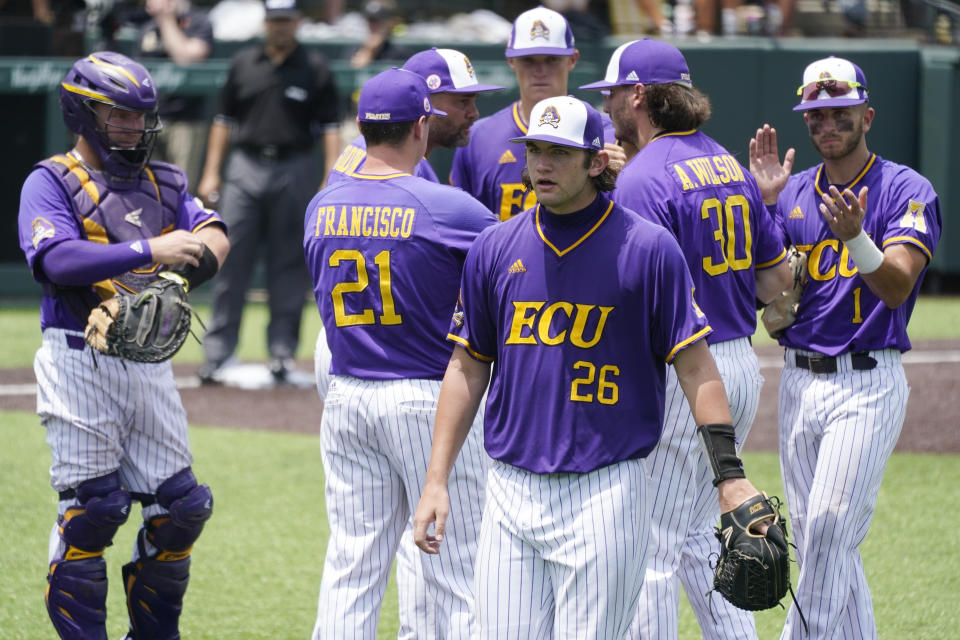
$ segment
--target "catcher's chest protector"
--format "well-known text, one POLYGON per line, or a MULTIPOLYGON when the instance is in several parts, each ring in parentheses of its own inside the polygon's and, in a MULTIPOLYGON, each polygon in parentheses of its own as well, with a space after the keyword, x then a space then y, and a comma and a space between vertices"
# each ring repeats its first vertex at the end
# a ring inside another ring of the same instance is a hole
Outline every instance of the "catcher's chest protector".
MULTIPOLYGON (((124 189, 118 189, 116 184, 108 182, 100 172, 90 172, 73 157, 66 155, 58 155, 38 163, 58 178, 72 200, 74 211, 88 240, 101 243, 121 243, 152 238, 175 228, 181 196, 186 186, 185 176, 178 168, 165 163, 152 163, 141 171, 140 177, 124 189)), ((117 277, 94 285, 101 298, 106 299, 121 291, 137 292, 154 279, 161 266, 157 264, 144 264, 117 277)))

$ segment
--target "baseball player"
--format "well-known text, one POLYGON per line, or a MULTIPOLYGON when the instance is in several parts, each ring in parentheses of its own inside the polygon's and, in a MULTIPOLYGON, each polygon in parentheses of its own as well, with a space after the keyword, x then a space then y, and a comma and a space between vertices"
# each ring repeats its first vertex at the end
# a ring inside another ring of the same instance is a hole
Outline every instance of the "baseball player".
MULTIPOLYGON (((906 330, 926 267, 936 249, 941 230, 940 201, 929 182, 915 171, 869 152, 865 136, 871 128, 875 112, 869 103, 866 77, 856 63, 830 56, 805 67, 798 106, 822 163, 790 177, 795 153, 790 149, 780 163, 775 130, 765 124, 750 142, 750 165, 767 205, 776 212, 788 242, 807 254, 807 276, 794 323, 778 339, 785 348, 785 365, 781 375, 779 395, 780 461, 800 568, 795 600, 809 623, 809 638, 877 638, 871 598, 858 548, 867 535, 885 468, 902 428, 909 391, 900 356, 911 347, 906 330)), ((806 637, 795 605, 788 613, 782 639, 806 637)))
MULTIPOLYGON (((476 122, 471 131, 471 142, 455 152, 451 168, 450 182, 471 194, 503 221, 536 204, 536 194, 525 187, 521 176, 524 165, 524 146, 510 140, 526 134, 531 110, 534 104, 543 99, 567 94, 569 73, 575 66, 579 57, 570 25, 564 17, 555 11, 540 6, 520 14, 515 20, 505 54, 509 65, 516 75, 520 99, 501 110, 476 122)), ((614 139, 612 125, 605 117, 605 130, 608 141, 614 139)), ((611 144, 607 150, 619 159, 623 158, 622 149, 611 144)))
POLYGON ((58 520, 51 530, 46 605, 54 627, 61 638, 106 639, 107 572, 103 552, 129 515, 132 499, 141 502, 143 519, 130 562, 122 568, 132 638, 179 638, 178 621, 189 578, 190 550, 212 512, 212 492, 192 474, 186 417, 169 362, 139 363, 91 352, 82 333, 92 308, 117 293, 136 292, 169 268, 186 278, 192 288, 212 277, 230 249, 220 217, 188 195, 185 173, 173 165, 149 161, 155 138, 162 126, 157 117, 157 92, 151 76, 139 63, 114 52, 97 52, 75 62, 60 84, 60 102, 66 126, 80 137, 72 150, 37 163, 23 185, 19 215, 19 241, 34 276, 43 286, 41 313, 42 342, 33 364, 38 385, 37 409, 52 453, 51 485, 59 494, 58 520))
POLYGON ((724 460, 716 470, 721 504, 726 511, 757 492, 745 477, 734 449, 733 426, 722 383, 704 339, 712 330, 693 299, 693 284, 678 244, 667 231, 612 202, 605 193, 613 188, 616 174, 609 168, 600 113, 580 100, 562 95, 535 104, 528 134, 517 139, 525 145, 528 179, 540 202, 521 215, 483 232, 468 254, 449 339, 457 345, 443 381, 426 484, 414 518, 416 543, 429 554, 455 552, 448 535, 461 516, 449 505, 448 475, 489 382, 484 425, 484 445, 494 461, 488 476, 476 567, 476 611, 481 638, 623 638, 634 615, 643 579, 650 517, 645 458, 659 439, 663 410, 665 364, 673 364, 699 424, 712 460, 724 460))
MULTIPOLYGON (((480 115, 475 104, 479 94, 500 90, 504 87, 483 84, 479 82, 470 59, 458 50, 433 48, 413 54, 402 67, 418 74, 427 82, 432 105, 446 113, 445 117, 432 119, 428 137, 426 154, 416 165, 414 175, 436 183, 441 182, 427 159, 436 147, 453 148, 465 146, 469 140, 470 128, 480 115)), ((412 525, 403 534, 397 554, 397 578, 399 597, 399 638, 425 638, 432 627, 432 608, 426 596, 420 565, 419 554, 412 538, 412 525)), ((361 170, 366 158, 366 145, 361 134, 344 149, 328 175, 326 185, 332 185, 361 170)), ((316 377, 321 400, 325 397, 328 384, 330 356, 323 328, 318 334, 315 356, 316 377)), ((483 483, 483 477, 474 480, 483 483)))
MULTIPOLYGON (((649 38, 622 44, 611 56, 605 79, 580 88, 609 91, 604 102, 620 138, 640 149, 623 170, 612 200, 670 229, 683 250, 701 307, 714 330, 706 339, 719 369, 730 406, 738 443, 743 444, 756 415, 763 378, 750 339, 756 328, 756 298, 768 303, 792 281, 786 254, 772 216, 766 212, 756 182, 725 148, 699 130, 710 115, 709 99, 692 86, 689 68, 680 50, 668 43, 649 38)), ((695 437, 695 422, 674 369, 667 374, 663 436, 647 460, 651 478, 651 546, 640 604, 629 638, 677 639, 678 635, 678 579, 688 597, 705 638, 741 640, 757 637, 752 613, 738 609, 724 599, 709 597, 714 578, 710 555, 717 551, 714 531, 720 515, 708 467, 695 437)))
MULTIPOLYGON (((499 91, 502 87, 480 83, 468 57, 458 50, 432 48, 413 55, 404 63, 403 68, 419 74, 426 80, 431 94, 431 102, 439 109, 446 112, 448 116, 432 121, 426 156, 417 164, 414 175, 439 183, 439 178, 428 160, 432 151, 437 147, 452 148, 463 147, 469 142, 471 125, 480 117, 475 102, 480 93, 499 91)), ((366 156, 366 147, 361 135, 344 148, 327 177, 327 185, 335 183, 344 176, 361 169, 366 156)))
MULTIPOLYGON (((360 91, 358 122, 368 150, 362 170, 318 193, 306 211, 304 249, 332 357, 321 430, 321 446, 326 478, 326 501, 331 532, 324 566, 314 638, 375 638, 378 614, 394 553, 423 485, 436 401, 451 348, 444 339, 447 315, 456 305, 458 283, 466 251, 480 231, 497 220, 464 192, 410 175, 424 156, 433 118, 446 115, 431 105, 427 81, 413 72, 394 68, 371 78, 360 91)), ((436 634, 442 638, 466 638, 470 635, 474 557, 482 500, 482 478, 488 463, 478 436, 466 444, 466 454, 453 472, 458 512, 463 518, 451 531, 451 553, 440 559, 417 555, 436 614, 436 634)))

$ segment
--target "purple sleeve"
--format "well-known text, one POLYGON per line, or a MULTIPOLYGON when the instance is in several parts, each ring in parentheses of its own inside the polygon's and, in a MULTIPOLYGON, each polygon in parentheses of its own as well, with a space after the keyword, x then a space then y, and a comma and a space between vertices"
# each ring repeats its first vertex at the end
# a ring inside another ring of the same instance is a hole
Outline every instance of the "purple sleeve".
POLYGON ((694 285, 685 259, 673 235, 664 234, 653 269, 657 275, 651 280, 655 287, 653 308, 657 310, 652 329, 652 343, 655 352, 662 355, 669 364, 679 351, 708 335, 712 331, 705 316, 694 299, 694 285))
POLYGON ((911 170, 900 172, 885 191, 893 196, 889 204, 880 205, 892 213, 886 226, 883 230, 883 237, 876 239, 882 250, 893 244, 909 244, 923 252, 929 262, 936 250, 941 232, 942 220, 938 196, 925 178, 911 170))
POLYGON ((448 335, 448 339, 465 349, 471 356, 480 361, 489 363, 495 359, 497 352, 496 325, 496 313, 490 306, 491 301, 482 267, 486 262, 484 256, 483 239, 486 234, 482 234, 469 250, 464 266, 460 293, 448 335))
POLYGON ((431 182, 439 184, 440 182, 439 178, 432 166, 426 158, 422 158, 418 163, 415 168, 413 175, 427 180, 431 182))
POLYGON ((217 211, 205 208, 201 200, 184 191, 181 197, 177 224, 177 228, 186 230, 194 233, 211 224, 219 224, 226 231, 226 225, 217 211))
POLYGON ((78 239, 61 241, 45 252, 40 259, 40 264, 34 267, 35 274, 39 276, 41 272, 48 281, 61 285, 70 286, 87 285, 116 276, 139 266, 153 262, 148 243, 140 241, 112 244, 102 244, 78 239))
POLYGON ((464 148, 462 147, 455 151, 449 176, 449 181, 451 185, 458 187, 469 193, 473 193, 472 184, 470 180, 470 172, 465 169, 468 163, 465 158, 468 147, 464 148))

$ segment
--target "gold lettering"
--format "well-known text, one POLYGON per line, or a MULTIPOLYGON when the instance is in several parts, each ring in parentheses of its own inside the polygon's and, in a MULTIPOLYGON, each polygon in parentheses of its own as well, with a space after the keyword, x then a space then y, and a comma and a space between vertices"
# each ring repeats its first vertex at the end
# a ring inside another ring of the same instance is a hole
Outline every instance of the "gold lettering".
POLYGON ((827 239, 822 241, 812 248, 808 257, 808 269, 811 278, 818 281, 826 281, 834 278, 836 273, 836 266, 831 266, 826 273, 821 272, 821 264, 825 250, 829 247, 836 254, 839 250, 839 239, 827 239))
POLYGON ((510 332, 505 344, 536 344, 536 338, 533 334, 533 325, 536 319, 536 314, 545 303, 541 301, 526 302, 520 301, 513 301, 514 311, 510 332), (524 329, 530 330, 526 335, 522 335, 524 329))
POLYGON ((737 182, 746 182, 742 169, 739 164, 733 156, 727 154, 723 156, 724 162, 730 170, 732 175, 737 182))
POLYGON ((345 204, 341 210, 339 218, 339 222, 336 235, 339 236, 344 236, 348 235, 347 224, 347 219, 348 215, 345 204))
POLYGON ((364 212, 362 224, 362 233, 364 237, 369 237, 371 234, 371 229, 368 225, 368 221, 370 217, 371 212, 365 208, 364 212))
POLYGON ((709 174, 710 176, 710 180, 713 185, 720 185, 721 181, 719 177, 714 170, 713 166, 710 161, 707 157, 703 157, 698 159, 703 165, 709 174))
POLYGON ((394 207, 391 212, 390 227, 390 236, 394 238, 398 237, 400 234, 400 228, 397 224, 397 217, 398 215, 402 216, 403 209, 399 207, 394 207))
POLYGON ((566 335, 566 329, 562 330, 555 336, 550 336, 549 332, 553 317, 558 310, 563 311, 568 318, 572 317, 573 311, 573 304, 561 301, 550 305, 545 309, 540 318, 538 325, 538 334, 540 342, 545 345, 552 346, 558 345, 563 343, 566 335))
POLYGON ((402 237, 409 238, 412 233, 415 215, 415 209, 411 208, 406 208, 403 212, 403 216, 400 233, 402 237))
POLYGON ((730 183, 731 179, 728 170, 723 161, 724 160, 723 156, 713 156, 711 160, 716 169, 719 174, 720 181, 724 184, 730 183))
POLYGON ((709 182, 709 175, 704 171, 699 162, 699 158, 688 160, 684 162, 694 173, 700 183, 700 186, 706 186, 709 182))
POLYGON ((592 305, 576 304, 576 314, 570 337, 570 342, 575 346, 582 348, 591 348, 599 342, 608 316, 614 307, 607 307, 592 305), (600 312, 600 317, 597 324, 593 338, 589 340, 585 340, 584 332, 586 327, 587 320, 593 308, 599 308, 600 312))
POLYGON ((681 181, 682 187, 684 191, 695 188, 695 186, 687 175, 685 171, 681 168, 679 164, 674 164, 673 166, 681 181))

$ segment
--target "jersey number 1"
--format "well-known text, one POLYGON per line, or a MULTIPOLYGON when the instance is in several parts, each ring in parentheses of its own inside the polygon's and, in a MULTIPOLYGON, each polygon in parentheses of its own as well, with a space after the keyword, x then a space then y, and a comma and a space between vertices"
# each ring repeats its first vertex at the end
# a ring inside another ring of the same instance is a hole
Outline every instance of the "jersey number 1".
MULTIPOLYGON (((360 251, 354 250, 338 249, 331 254, 328 262, 330 267, 339 268, 342 262, 355 262, 357 277, 356 281, 343 281, 333 287, 331 294, 335 317, 336 327, 364 325, 371 325, 375 323, 375 311, 370 308, 365 308, 359 313, 350 314, 345 311, 344 295, 363 291, 370 285, 365 256, 360 251)), ((390 251, 384 250, 375 255, 374 262, 378 269, 381 306, 382 312, 379 317, 379 324, 384 325, 398 325, 402 323, 402 316, 396 313, 391 286, 390 251)))

